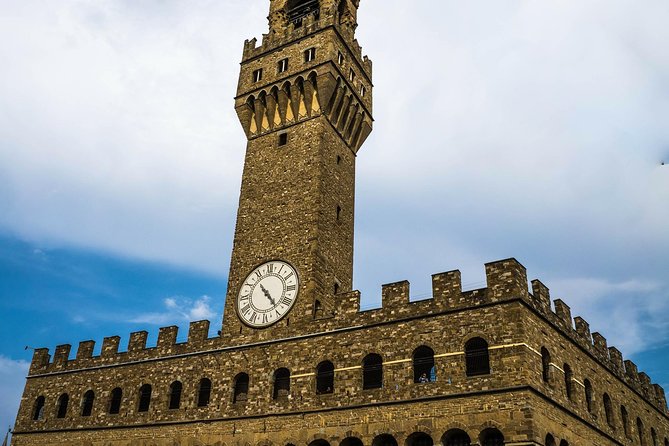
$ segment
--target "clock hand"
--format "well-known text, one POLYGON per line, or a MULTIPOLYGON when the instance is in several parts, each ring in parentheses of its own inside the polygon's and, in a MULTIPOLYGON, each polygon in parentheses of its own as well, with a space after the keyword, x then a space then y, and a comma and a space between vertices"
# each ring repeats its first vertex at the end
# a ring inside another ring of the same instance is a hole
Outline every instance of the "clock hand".
POLYGON ((260 283, 260 288, 271 303, 274 306, 276 306, 275 300, 271 297, 271 295, 267 289, 261 284, 260 283))

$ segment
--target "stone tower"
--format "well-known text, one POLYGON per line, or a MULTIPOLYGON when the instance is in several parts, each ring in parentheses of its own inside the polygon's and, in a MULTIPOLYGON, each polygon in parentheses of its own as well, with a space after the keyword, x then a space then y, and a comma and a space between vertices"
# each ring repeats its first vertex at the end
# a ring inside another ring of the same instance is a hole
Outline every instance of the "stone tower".
POLYGON ((372 130, 372 65, 354 38, 359 0, 270 0, 269 33, 264 35, 260 47, 254 39, 245 43, 235 107, 248 140, 224 313, 223 336, 250 341, 311 332, 314 322, 331 316, 336 293, 349 292, 352 287, 355 166, 357 152, 372 130))

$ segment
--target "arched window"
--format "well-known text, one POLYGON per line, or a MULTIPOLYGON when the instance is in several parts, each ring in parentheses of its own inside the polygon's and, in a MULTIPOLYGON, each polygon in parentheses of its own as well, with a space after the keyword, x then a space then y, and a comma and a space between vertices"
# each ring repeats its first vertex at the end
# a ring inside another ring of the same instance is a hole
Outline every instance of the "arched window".
POLYGON ((199 383, 198 390, 197 407, 204 407, 209 405, 211 395, 212 383, 208 378, 202 378, 199 383))
POLYGON ((478 337, 469 340, 465 345, 466 371, 466 376, 475 376, 489 374, 490 370, 488 344, 484 339, 478 337))
POLYGON ((571 368, 568 364, 565 363, 563 367, 564 369, 565 386, 566 394, 567 398, 571 400, 572 398, 572 386, 573 374, 571 368))
POLYGON ((664 446, 669 446, 669 439, 667 438, 665 438, 664 441, 664 446))
POLYGON ((547 434, 546 438, 545 439, 545 446, 556 446, 556 443, 554 438, 551 434, 547 434))
POLYGON ((35 401, 34 407, 33 408, 33 412, 32 419, 36 421, 41 420, 45 417, 44 416, 45 396, 39 396, 35 401))
POLYGON ((93 390, 88 390, 84 395, 82 401, 82 407, 81 416, 87 417, 91 416, 93 408, 95 396, 93 390))
POLYGON ((607 393, 604 393, 603 397, 603 401, 605 413, 606 421, 609 426, 614 427, 613 415, 612 408, 612 404, 611 399, 607 393))
POLYGON ((362 442, 359 438, 355 437, 348 437, 346 438, 340 442, 340 446, 363 446, 362 442))
POLYGON ((626 406, 621 406, 621 418, 625 436, 629 436, 629 418, 628 413, 625 407, 626 406))
POLYGON ((314 319, 317 319, 323 316, 323 308, 322 304, 320 300, 315 300, 314 302, 313 311, 313 315, 314 319))
POLYGON ((243 372, 236 376, 234 381, 233 402, 234 403, 247 401, 249 388, 249 375, 243 372))
POLYGON ((569 444, 566 440, 562 440, 560 443, 560 446, 569 446, 569 444))
POLYGON ((316 390, 317 394, 328 394, 333 393, 334 385, 334 366, 332 362, 328 361, 324 361, 317 365, 316 374, 316 390))
POLYGON ((286 7, 286 11, 290 22, 296 27, 302 26, 302 21, 307 15, 313 15, 318 20, 320 7, 319 4, 319 0, 289 0, 286 7))
POLYGON ((586 404, 588 412, 592 413, 593 409, 592 402, 592 393, 593 391, 591 382, 587 379, 585 379, 584 383, 586 404))
POLYGON ((431 436, 423 432, 415 432, 409 436, 406 440, 405 445, 408 446, 433 446, 433 440, 431 436))
POLYGON ((290 392, 290 371, 285 368, 281 368, 276 370, 274 374, 273 399, 277 400, 280 399, 286 399, 290 392))
POLYGON ((383 384, 383 363, 380 355, 372 353, 367 355, 363 360, 362 371, 363 377, 363 389, 372 389, 381 388, 383 384))
POLYGON ((330 446, 329 442, 323 439, 318 439, 313 441, 307 446, 330 446))
POLYGON ((119 414, 122 398, 122 388, 114 388, 111 393, 109 409, 109 414, 119 414))
POLYGON ((453 429, 446 432, 442 438, 442 442, 443 446, 470 446, 471 442, 470 438, 467 433, 459 429, 453 429))
POLYGON ((398 446, 397 440, 391 435, 389 434, 381 434, 374 438, 372 442, 372 446, 398 446))
POLYGON ((151 400, 152 388, 150 384, 145 384, 140 387, 139 393, 139 397, 138 412, 147 412, 149 409, 151 400))
POLYGON ((69 395, 65 393, 59 397, 59 398, 57 402, 57 418, 65 418, 67 412, 69 400, 69 395))
POLYGON ((480 441, 481 446, 500 446, 504 445, 504 438, 502 434, 498 429, 492 428, 488 428, 481 432, 480 438, 481 442, 480 441))
POLYGON ((543 346, 541 350, 542 360, 542 377, 544 382, 549 383, 550 381, 550 374, 551 356, 548 350, 543 346))
POLYGON ((658 441, 657 434, 654 428, 651 428, 651 434, 652 446, 658 446, 658 441))
POLYGON ((646 446, 644 427, 642 420, 638 416, 636 421, 637 427, 637 431, 639 439, 639 441, 641 446, 646 446))
POLYGON ((432 349, 426 346, 421 346, 413 351, 413 361, 414 383, 421 383, 432 382, 436 380, 434 353, 432 349))
POLYGON ((169 409, 179 409, 181 400, 182 390, 182 383, 179 381, 175 381, 170 385, 169 404, 169 409))

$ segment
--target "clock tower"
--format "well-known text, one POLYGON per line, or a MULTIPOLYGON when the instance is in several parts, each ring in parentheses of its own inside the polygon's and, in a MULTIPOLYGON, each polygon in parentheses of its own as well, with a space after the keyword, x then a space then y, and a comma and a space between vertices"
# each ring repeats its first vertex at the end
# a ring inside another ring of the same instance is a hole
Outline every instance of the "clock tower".
POLYGON ((331 318, 337 294, 352 289, 355 165, 357 152, 372 130, 372 65, 355 39, 359 0, 270 0, 269 31, 259 45, 255 38, 245 43, 235 107, 241 124, 248 139, 224 312, 223 335, 243 343, 321 331, 322 319, 331 318))

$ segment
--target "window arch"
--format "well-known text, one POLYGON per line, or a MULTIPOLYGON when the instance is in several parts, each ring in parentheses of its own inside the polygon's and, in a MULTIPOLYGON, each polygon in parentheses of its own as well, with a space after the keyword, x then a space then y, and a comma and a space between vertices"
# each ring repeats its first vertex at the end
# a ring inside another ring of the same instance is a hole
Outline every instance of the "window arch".
POLYGON ((197 402, 197 407, 205 407, 209 405, 211 396, 212 384, 211 380, 207 378, 202 378, 199 383, 198 389, 197 402))
POLYGON ((545 446, 556 446, 556 443, 554 438, 551 434, 547 434, 545 440, 545 446))
POLYGON ((669 439, 667 438, 665 438, 664 441, 664 446, 669 446, 669 439))
POLYGON ((59 398, 57 402, 57 415, 56 413, 57 418, 65 418, 67 412, 69 401, 69 396, 66 392, 59 397, 59 398))
POLYGON ((592 393, 593 391, 591 382, 587 379, 585 379, 584 382, 584 389, 585 395, 586 405, 588 412, 592 413, 593 411, 592 400, 592 393))
POLYGON ((319 363, 316 370, 316 394, 328 394, 333 393, 334 387, 334 371, 335 369, 333 363, 328 360, 319 363))
POLYGON ((654 428, 650 428, 652 429, 650 430, 651 434, 652 446, 658 446, 658 439, 657 434, 654 428))
POLYGON ((382 388, 383 384, 383 362, 381 356, 372 352, 363 359, 362 371, 363 377, 363 389, 371 389, 382 388))
POLYGON ((493 428, 488 428, 481 432, 480 438, 481 442, 480 441, 481 446, 500 446, 504 445, 504 437, 501 432, 497 429, 493 428))
POLYGON ((642 420, 638 416, 636 420, 637 427, 637 431, 639 439, 640 445, 642 446, 646 446, 644 427, 642 420))
POLYGON ((424 346, 420 346, 414 350, 412 357, 413 359, 414 383, 419 383, 432 382, 436 380, 434 352, 430 347, 424 346))
POLYGON ((348 437, 341 441, 340 446, 363 446, 363 443, 359 438, 355 437, 348 437))
POLYGON ((560 443, 560 446, 569 446, 569 445, 568 441, 564 440, 563 439, 560 443))
POLYGON ((612 408, 612 404, 611 399, 608 393, 604 393, 603 397, 603 401, 605 413, 606 421, 609 426, 614 427, 613 415, 612 408))
POLYGON ((139 394, 138 412, 147 412, 149 409, 151 401, 152 388, 150 384, 145 384, 140 387, 139 394))
POLYGON ((276 370, 274 374, 273 397, 274 400, 283 399, 287 399, 290 392, 290 371, 286 368, 281 368, 276 370))
POLYGON ((375 437, 372 442, 372 446, 398 446, 398 445, 397 441, 393 435, 389 434, 382 434, 375 437))
POLYGON ((249 384, 249 375, 243 372, 237 375, 234 380, 233 403, 241 402, 245 402, 248 398, 249 384))
POLYGON ((86 417, 91 416, 93 408, 94 403, 95 395, 93 390, 89 390, 83 395, 82 404, 81 416, 86 417))
POLYGON ((433 446, 434 442, 431 436, 423 432, 415 432, 409 436, 406 440, 405 445, 408 446, 433 446))
POLYGON ((179 409, 180 407, 182 391, 183 387, 181 381, 175 381, 170 385, 169 394, 169 402, 168 409, 179 409))
POLYGON ((318 439, 313 441, 307 446, 330 446, 330 443, 327 441, 323 439, 318 439))
POLYGON ((458 429, 453 429, 446 432, 442 438, 442 442, 443 446, 470 446, 471 440, 467 433, 462 430, 458 429))
POLYGON ((488 344, 485 340, 479 337, 469 339, 465 345, 466 373, 467 376, 475 376, 489 374, 490 372, 490 368, 488 344))
POLYGON ((564 370, 565 388, 567 398, 571 400, 572 398, 573 373, 570 366, 569 365, 565 363, 563 367, 564 370))
POLYGON ((621 418, 625 436, 629 436, 629 418, 628 413, 625 407, 626 406, 621 406, 621 418))
POLYGON ((114 388, 111 393, 109 409, 109 414, 119 414, 122 398, 122 388, 114 388))
POLYGON ((541 350, 542 360, 542 377, 544 382, 549 383, 550 381, 550 374, 551 356, 549 351, 543 346, 541 350))
POLYGON ((32 420, 36 421, 41 420, 44 418, 44 414, 45 398, 44 396, 39 396, 35 401, 34 405, 33 410, 32 420))

